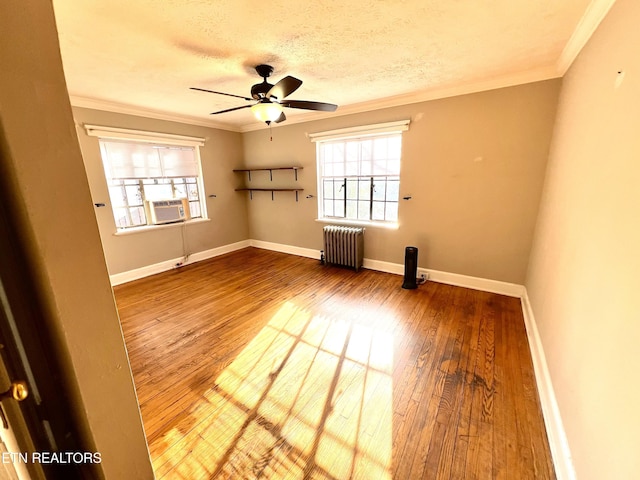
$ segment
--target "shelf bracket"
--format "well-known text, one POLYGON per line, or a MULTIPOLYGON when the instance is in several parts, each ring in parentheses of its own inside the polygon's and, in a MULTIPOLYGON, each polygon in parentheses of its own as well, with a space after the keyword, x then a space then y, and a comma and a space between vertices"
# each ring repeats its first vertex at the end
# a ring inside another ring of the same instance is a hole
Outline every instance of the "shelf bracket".
POLYGON ((249 169, 248 174, 248 180, 251 181, 251 172, 249 169))
POLYGON ((272 202, 274 199, 274 192, 275 191, 271 190, 272 202))
POLYGON ((296 189, 295 194, 296 198, 296 202, 298 202, 298 192, 296 189))
POLYGON ((254 199, 253 198, 253 191, 251 190, 249 190, 250 194, 250 200, 254 199))
POLYGON ((274 180, 273 179, 273 175, 272 172, 274 172, 270 169, 269 168, 270 177, 270 181, 274 180))
POLYGON ((294 170, 295 181, 299 180, 298 179, 298 170, 296 167, 294 170))

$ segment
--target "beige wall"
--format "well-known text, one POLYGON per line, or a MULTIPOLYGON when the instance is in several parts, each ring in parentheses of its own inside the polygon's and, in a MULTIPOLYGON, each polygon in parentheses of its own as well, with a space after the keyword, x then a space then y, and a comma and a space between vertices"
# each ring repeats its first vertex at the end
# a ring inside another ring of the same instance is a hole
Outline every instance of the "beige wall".
POLYGON ((102 250, 83 163, 75 132, 61 62, 51 2, 27 0, 0 3, 0 65, 0 117, 8 151, 3 151, 3 169, 10 178, 6 181, 13 186, 14 209, 23 227, 16 234, 22 239, 35 272, 37 286, 43 298, 46 321, 59 339, 57 347, 69 374, 70 399, 87 447, 101 452, 103 461, 97 473, 111 479, 137 478, 150 480, 153 476, 130 370, 102 250))
MULTIPOLYGON (((251 167, 294 164, 303 166, 298 183, 304 191, 298 204, 292 194, 278 193, 274 202, 268 193, 257 193, 249 204, 250 238, 318 250, 322 248, 322 224, 314 221, 317 216, 317 200, 304 198, 310 194, 317 195, 315 146, 305 134, 347 127, 411 118, 410 130, 403 134, 403 153, 401 171, 401 195, 412 195, 412 201, 401 201, 399 208, 399 229, 394 231, 370 227, 366 231, 365 258, 403 264, 405 247, 411 245, 419 247, 419 266, 426 268, 521 284, 524 280, 546 163, 560 85, 559 79, 346 116, 338 116, 320 121, 273 127, 273 142, 265 129, 243 134, 246 165, 251 167)), ((292 172, 275 172, 273 185, 294 185, 292 172)), ((261 178, 255 173, 253 184, 269 184, 267 173, 261 178)))
POLYGON ((640 476, 640 385, 638 381, 640 362, 640 58, 638 47, 640 43, 640 3, 635 0, 618 0, 564 78, 549 164, 526 284, 541 338, 578 478, 582 480, 631 479, 640 476), (617 89, 615 85, 618 70, 626 71, 623 83, 617 89))
POLYGON ((88 109, 74 108, 73 112, 94 203, 105 203, 107 207, 95 209, 106 258, 110 274, 119 273, 181 257, 183 253, 183 228, 168 228, 127 235, 114 235, 116 230, 97 138, 88 136, 82 125, 87 124, 116 127, 205 138, 205 144, 200 151, 207 209, 210 222, 190 224, 185 224, 185 239, 188 253, 196 253, 248 239, 248 226, 246 212, 246 198, 236 193, 233 188, 235 179, 232 170, 242 165, 243 157, 241 134, 227 131, 88 109), (216 198, 208 198, 213 193, 216 198))

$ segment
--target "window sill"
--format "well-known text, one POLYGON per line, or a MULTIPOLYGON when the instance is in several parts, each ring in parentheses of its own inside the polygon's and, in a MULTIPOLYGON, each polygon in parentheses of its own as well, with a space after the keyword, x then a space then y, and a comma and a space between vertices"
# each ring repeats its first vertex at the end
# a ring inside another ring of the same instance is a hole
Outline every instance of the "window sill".
POLYGON ((320 218, 315 220, 316 222, 339 225, 350 226, 366 227, 379 228, 390 230, 397 230, 399 227, 399 223, 366 222, 368 221, 356 220, 333 219, 331 218, 320 218))
POLYGON ((136 227, 132 227, 125 229, 120 229, 116 231, 113 235, 118 236, 124 236, 141 233, 161 230, 179 227, 189 225, 208 222, 211 220, 207 218, 198 218, 182 222, 177 222, 168 224, 156 225, 148 225, 136 227))

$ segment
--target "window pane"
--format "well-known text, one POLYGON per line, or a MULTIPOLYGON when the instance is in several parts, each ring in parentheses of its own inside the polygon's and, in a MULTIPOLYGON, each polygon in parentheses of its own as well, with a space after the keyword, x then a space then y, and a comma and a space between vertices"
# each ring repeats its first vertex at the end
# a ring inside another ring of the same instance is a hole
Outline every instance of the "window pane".
POLYGON ((200 204, 198 201, 191 201, 190 203, 189 201, 190 214, 192 218, 197 218, 201 217, 201 213, 200 204))
POLYGON ((398 215, 398 203, 394 202, 390 202, 386 204, 385 211, 385 220, 390 221, 397 221, 398 215))
POLYGON ((386 175, 391 172, 389 172, 387 166, 387 162, 384 158, 383 160, 378 160, 374 161, 373 170, 374 175, 386 175))
POLYGON ((124 187, 120 186, 114 187, 109 187, 109 194, 113 208, 126 206, 126 202, 125 193, 124 187))
POLYGON ((377 200, 382 201, 385 199, 386 180, 382 178, 374 178, 374 185, 373 200, 377 200))
POLYGON ((346 211, 346 218, 351 219, 357 219, 357 201, 353 200, 347 200, 346 211))
POLYGON ((358 195, 358 199, 363 200, 369 200, 370 196, 371 182, 371 178, 360 178, 358 183, 359 187, 358 195))
POLYGON ((323 211, 324 216, 334 216, 334 212, 333 205, 334 204, 333 200, 327 199, 325 199, 324 202, 324 213, 323 211))
POLYGON ((347 162, 346 165, 346 170, 345 174, 348 176, 358 175, 358 163, 356 162, 347 162))
POLYGON ((194 149, 192 148, 166 147, 158 148, 159 157, 161 160, 162 170, 162 174, 157 176, 173 177, 186 176, 194 176, 198 175, 198 167, 194 149))
POLYGON ((325 163, 324 166, 324 176, 333 176, 334 174, 334 164, 332 163, 325 163))
POLYGON ((161 200, 173 198, 173 193, 171 185, 165 184, 159 184, 155 185, 144 185, 144 191, 145 199, 150 200, 161 200))
POLYGON ((372 141, 370 140, 362 140, 361 143, 361 159, 364 160, 370 160, 372 157, 372 141))
POLYGON ((346 197, 348 200, 351 199, 356 200, 358 197, 358 180, 356 179, 347 179, 347 190, 346 197))
POLYGON ((384 220, 385 209, 385 205, 384 202, 374 201, 373 203, 372 216, 372 220, 384 220))
POLYGON ((346 160, 349 162, 356 162, 359 160, 358 156, 359 150, 359 146, 358 142, 352 142, 347 142, 346 147, 347 148, 346 155, 346 160))
POLYGON ((364 159, 361 163, 361 175, 365 176, 369 176, 373 174, 371 161, 365 160, 364 159))
POLYGON ((324 144, 319 147, 321 148, 320 149, 319 154, 322 161, 324 163, 332 162, 332 146, 328 144, 324 144))
POLYGON ((125 187, 126 193, 126 197, 129 206, 138 205, 143 205, 143 200, 139 184, 136 185, 128 185, 125 187))
POLYGON ((334 203, 334 216, 344 218, 345 216, 344 200, 336 200, 334 203))
POLYGON ((188 196, 189 200, 198 200, 199 198, 197 184, 189 184, 187 188, 188 192, 188 196))
POLYGON ((402 138, 400 134, 397 135, 395 135, 388 137, 388 147, 390 152, 394 152, 394 155, 397 151, 398 157, 401 151, 401 142, 402 138))
POLYGON ((333 162, 337 162, 341 161, 344 157, 344 144, 342 143, 335 143, 334 145, 333 143, 332 160, 333 162))
POLYGON ((389 174, 398 175, 400 174, 400 159, 390 159, 387 163, 387 169, 389 174))
POLYGON ((369 218, 369 206, 370 204, 368 200, 366 201, 359 201, 358 204, 358 219, 364 220, 368 220, 369 218))
POLYGON ((143 207, 134 207, 129 209, 131 217, 132 225, 142 225, 146 224, 146 219, 145 212, 143 207))
POLYGON ((390 180, 387 183, 386 201, 398 201, 399 199, 399 180, 390 180))
POLYGON ((374 140, 373 151, 373 155, 376 160, 384 159, 388 158, 388 152, 387 148, 388 144, 388 138, 380 138, 374 140))
POLYGON ((323 182, 323 198, 327 199, 331 199, 334 198, 333 184, 333 180, 324 179, 323 182))
POLYGON ((125 208, 113 208, 116 226, 119 228, 124 228, 131 225, 130 224, 127 209, 125 208))
POLYGON ((174 187, 174 192, 175 198, 187 198, 187 196, 186 185, 182 184, 176 184, 174 187))

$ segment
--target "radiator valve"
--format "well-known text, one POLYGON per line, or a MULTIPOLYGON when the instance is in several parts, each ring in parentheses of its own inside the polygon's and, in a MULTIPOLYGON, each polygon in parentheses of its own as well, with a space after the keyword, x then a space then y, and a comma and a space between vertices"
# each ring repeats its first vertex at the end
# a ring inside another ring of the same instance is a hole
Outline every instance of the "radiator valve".
POLYGON ((321 264, 325 265, 325 261, 324 250, 321 250, 320 253, 320 260, 321 264))

